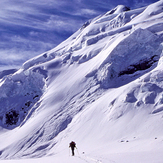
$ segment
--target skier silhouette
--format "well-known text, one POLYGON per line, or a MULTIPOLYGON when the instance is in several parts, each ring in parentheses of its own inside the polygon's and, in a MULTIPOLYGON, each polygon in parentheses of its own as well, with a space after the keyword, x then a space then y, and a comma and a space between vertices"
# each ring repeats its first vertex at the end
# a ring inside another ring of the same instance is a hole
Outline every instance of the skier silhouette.
POLYGON ((72 151, 72 156, 74 156, 74 149, 76 148, 76 144, 73 140, 69 145, 69 149, 70 147, 72 151))

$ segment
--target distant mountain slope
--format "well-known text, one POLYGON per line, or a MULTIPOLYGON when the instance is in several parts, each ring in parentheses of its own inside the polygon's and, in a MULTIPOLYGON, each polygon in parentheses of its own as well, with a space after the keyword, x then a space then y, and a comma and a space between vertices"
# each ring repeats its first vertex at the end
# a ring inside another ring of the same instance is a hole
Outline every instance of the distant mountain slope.
POLYGON ((77 140, 79 145, 84 149, 84 144, 94 147, 98 144, 101 146, 106 145, 112 141, 128 141, 125 139, 148 138, 162 135, 163 92, 162 52, 163 28, 163 0, 146 7, 134 10, 130 10, 124 6, 120 5, 105 14, 87 22, 73 35, 58 46, 53 49, 27 61, 17 72, 2 79, 0 85, 0 99, 1 107, 0 114, 1 136, 0 134, 1 148, 0 157, 5 159, 12 158, 20 158, 41 157, 47 155, 55 154, 65 148, 64 144, 68 143, 71 139, 77 140))
POLYGON ((16 72, 18 70, 16 69, 11 69, 7 70, 4 70, 0 72, 0 78, 1 80, 4 76, 12 74, 16 72))

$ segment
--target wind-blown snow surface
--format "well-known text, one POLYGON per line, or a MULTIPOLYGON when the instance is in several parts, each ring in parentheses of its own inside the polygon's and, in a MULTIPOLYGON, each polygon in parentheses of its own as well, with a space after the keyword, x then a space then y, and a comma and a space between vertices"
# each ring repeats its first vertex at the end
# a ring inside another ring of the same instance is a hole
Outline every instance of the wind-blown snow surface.
POLYGON ((23 64, 22 68, 12 75, 5 76, 1 79, 0 88, 1 92, 0 97, 1 104, 0 119, 1 128, 0 132, 0 158, 6 162, 26 162, 77 162, 120 163, 137 162, 161 163, 163 159, 162 153, 163 151, 163 96, 163 42, 163 2, 162 0, 147 7, 130 11, 127 7, 120 5, 105 14, 87 22, 74 34, 68 39, 55 48, 30 60, 23 64), (70 152, 67 146, 71 140, 76 141, 78 149, 75 152, 77 157, 70 157, 70 152))

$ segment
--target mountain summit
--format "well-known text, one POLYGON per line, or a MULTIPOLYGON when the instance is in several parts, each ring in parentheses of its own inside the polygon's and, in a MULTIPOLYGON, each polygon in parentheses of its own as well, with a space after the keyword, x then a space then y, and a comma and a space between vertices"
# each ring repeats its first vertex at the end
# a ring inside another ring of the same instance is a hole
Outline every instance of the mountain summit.
POLYGON ((154 159, 162 160, 163 111, 163 48, 162 44, 163 36, 163 1, 161 0, 146 7, 134 10, 131 10, 127 7, 120 5, 108 12, 87 22, 75 33, 69 38, 53 49, 27 61, 22 66, 18 71, 11 75, 5 76, 0 80, 0 105, 1 103, 0 118, 1 131, 0 138, 1 143, 0 152, 0 158, 5 159, 36 158, 46 156, 54 156, 53 159, 58 158, 63 162, 70 162, 61 157, 66 155, 67 145, 70 141, 75 140, 80 150, 85 155, 77 158, 86 162, 104 162, 112 159, 121 162, 126 162, 125 156, 132 162, 141 162, 140 154, 145 161, 147 155, 150 155, 148 161, 156 162, 154 159), (134 161, 132 155, 137 153, 134 161), (117 153, 119 153, 119 157, 115 157, 117 153))
POLYGON ((107 12, 106 15, 115 14, 119 14, 123 12, 131 10, 130 9, 130 8, 123 5, 118 5, 118 6, 110 11, 107 12))

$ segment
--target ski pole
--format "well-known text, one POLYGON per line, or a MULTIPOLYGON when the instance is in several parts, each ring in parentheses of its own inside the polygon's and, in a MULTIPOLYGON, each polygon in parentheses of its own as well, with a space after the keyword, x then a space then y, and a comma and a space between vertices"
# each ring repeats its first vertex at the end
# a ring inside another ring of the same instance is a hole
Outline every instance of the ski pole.
POLYGON ((80 156, 79 153, 78 148, 76 147, 78 155, 80 156))

